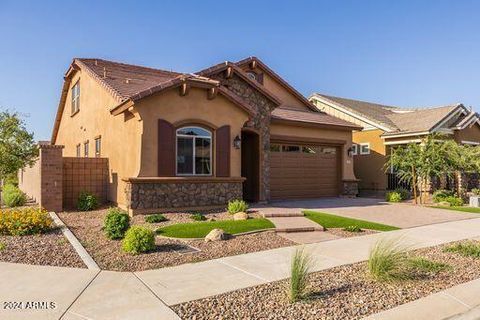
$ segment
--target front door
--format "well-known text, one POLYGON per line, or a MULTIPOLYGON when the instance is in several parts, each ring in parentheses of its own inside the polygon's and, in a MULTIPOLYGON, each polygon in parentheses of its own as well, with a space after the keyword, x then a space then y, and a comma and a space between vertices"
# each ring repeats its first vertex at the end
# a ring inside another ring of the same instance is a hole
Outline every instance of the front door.
POLYGON ((243 197, 245 201, 257 202, 259 199, 259 164, 260 160, 259 155, 259 135, 250 131, 242 131, 241 144, 241 171, 242 177, 246 178, 243 184, 243 197))

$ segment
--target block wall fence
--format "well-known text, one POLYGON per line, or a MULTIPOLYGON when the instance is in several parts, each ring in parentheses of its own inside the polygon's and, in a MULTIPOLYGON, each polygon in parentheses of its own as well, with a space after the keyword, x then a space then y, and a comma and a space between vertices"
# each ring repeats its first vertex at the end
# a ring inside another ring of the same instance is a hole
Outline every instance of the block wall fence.
POLYGON ((85 191, 96 195, 100 204, 107 202, 108 175, 109 171, 107 158, 85 158, 63 157, 63 146, 42 144, 39 147, 39 158, 34 166, 22 169, 19 173, 19 188, 32 198, 42 207, 49 211, 59 212, 65 209, 71 209, 76 207, 77 200, 80 193, 85 191))

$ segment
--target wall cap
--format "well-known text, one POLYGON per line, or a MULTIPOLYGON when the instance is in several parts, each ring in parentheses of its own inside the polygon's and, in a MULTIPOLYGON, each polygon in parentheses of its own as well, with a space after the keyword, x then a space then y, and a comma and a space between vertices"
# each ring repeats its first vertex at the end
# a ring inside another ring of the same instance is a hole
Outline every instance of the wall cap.
POLYGON ((122 182, 123 181, 134 184, 147 183, 221 183, 236 182, 240 183, 247 179, 243 177, 192 177, 138 177, 122 178, 122 182))

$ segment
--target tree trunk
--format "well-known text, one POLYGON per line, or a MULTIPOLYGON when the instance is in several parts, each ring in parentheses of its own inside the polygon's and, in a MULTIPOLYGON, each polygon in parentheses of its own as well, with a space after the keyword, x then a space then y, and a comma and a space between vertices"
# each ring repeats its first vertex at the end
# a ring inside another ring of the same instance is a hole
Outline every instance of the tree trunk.
POLYGON ((417 180, 414 166, 412 166, 412 186, 413 192, 414 202, 417 206, 418 203, 417 194, 417 180))

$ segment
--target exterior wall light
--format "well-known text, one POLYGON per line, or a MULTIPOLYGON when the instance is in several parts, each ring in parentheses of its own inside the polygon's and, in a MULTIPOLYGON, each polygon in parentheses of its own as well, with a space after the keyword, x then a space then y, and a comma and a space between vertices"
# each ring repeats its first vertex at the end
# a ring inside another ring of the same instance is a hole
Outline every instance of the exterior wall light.
POLYGON ((241 147, 241 140, 239 136, 238 135, 234 138, 233 143, 233 145, 235 149, 240 149, 241 147))
POLYGON ((349 147, 351 148, 348 148, 347 153, 349 157, 353 157, 353 150, 354 152, 353 147, 349 147))

